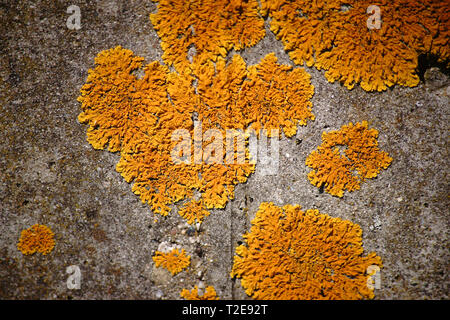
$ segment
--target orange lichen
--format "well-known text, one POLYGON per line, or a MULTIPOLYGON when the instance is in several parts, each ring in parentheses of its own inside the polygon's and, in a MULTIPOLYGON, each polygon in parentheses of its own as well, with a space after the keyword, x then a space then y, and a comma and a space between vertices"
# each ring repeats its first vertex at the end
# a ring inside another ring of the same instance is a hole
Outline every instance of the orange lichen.
POLYGON ((437 13, 438 16, 437 21, 434 26, 435 26, 434 32, 437 36, 432 39, 430 53, 438 57, 438 62, 447 62, 446 67, 450 69, 450 43, 449 45, 450 37, 450 7, 448 1, 436 0, 433 1, 431 0, 429 4, 431 11, 437 13))
POLYGON ((196 201, 194 200, 190 200, 192 201, 186 203, 178 212, 184 219, 186 219, 189 224, 197 223, 201 223, 205 217, 207 217, 210 213, 205 207, 201 200, 196 201))
POLYGON ((190 256, 187 256, 185 250, 174 249, 167 253, 156 251, 154 256, 152 258, 155 263, 155 267, 162 267, 170 271, 174 275, 180 272, 186 268, 190 265, 190 256))
MULTIPOLYGON (((180 200, 187 191, 176 189, 177 180, 167 186, 170 190, 166 192, 164 177, 159 177, 160 170, 168 166, 170 154, 164 151, 169 150, 172 144, 170 137, 170 132, 179 126, 188 127, 193 124, 188 112, 179 112, 173 104, 168 100, 168 92, 174 86, 182 89, 185 96, 193 91, 179 78, 169 75, 168 69, 157 62, 153 62, 145 67, 145 75, 139 79, 133 74, 140 67, 142 58, 133 56, 132 51, 119 47, 101 52, 96 59, 97 66, 94 70, 90 70, 86 84, 82 87, 79 99, 82 104, 83 111, 79 116, 80 122, 89 124, 88 134, 88 141, 96 148, 103 148, 109 143, 109 151, 120 151, 122 157, 117 167, 127 181, 136 180, 132 190, 137 194, 144 194, 137 178, 144 179, 143 174, 147 182, 154 182, 147 189, 144 195, 153 194, 147 198, 141 195, 142 202, 149 201, 155 211, 163 213, 169 210, 167 204, 171 202, 170 196, 180 200), (128 160, 127 167, 122 164, 128 160)), ((175 95, 173 99, 184 99, 183 94, 175 95)), ((189 173, 185 174, 184 181, 189 181, 189 173)), ((185 109, 189 111, 190 105, 184 104, 185 109)))
POLYGON ((309 74, 302 68, 295 68, 277 63, 277 57, 271 52, 263 58, 259 64, 247 68, 245 63, 241 56, 235 55, 227 65, 225 59, 219 58, 215 65, 211 62, 200 65, 194 65, 194 74, 198 80, 197 88, 198 98, 196 110, 199 114, 199 119, 208 128, 216 128, 218 124, 222 129, 242 129, 253 128, 258 134, 261 129, 265 129, 270 137, 270 129, 283 129, 286 136, 290 137, 296 133, 298 125, 306 125, 307 121, 315 118, 311 111, 312 107, 311 99, 314 93, 314 88, 311 84, 309 74))
POLYGON ((323 0, 314 2, 302 0, 297 1, 281 0, 276 1, 266 0, 262 0, 262 9, 265 14, 269 14, 272 18, 270 25, 271 29, 283 43, 292 60, 297 64, 301 65, 305 63, 309 66, 314 65, 314 55, 331 48, 334 35, 330 29, 330 12, 339 11, 341 1, 337 0, 333 1, 325 1, 323 0))
MULTIPOLYGON (((192 119, 195 104, 199 101, 199 95, 195 94, 195 89, 192 85, 194 78, 185 74, 170 73, 168 69, 157 62, 153 62, 145 67, 145 74, 139 79, 133 74, 141 65, 135 61, 143 60, 133 56, 129 50, 118 47, 100 53, 96 60, 97 67, 89 72, 87 83, 83 86, 79 100, 82 104, 83 111, 79 117, 80 122, 89 124, 88 141, 96 148, 104 148, 109 144, 109 151, 120 151, 121 157, 116 168, 128 182, 133 182, 132 192, 140 196, 141 200, 150 204, 153 211, 165 215, 170 211, 169 204, 190 197, 193 189, 201 189, 204 193, 204 203, 208 208, 224 206, 233 193, 230 185, 246 181, 246 177, 254 170, 254 166, 249 164, 216 164, 194 163, 192 153, 189 164, 172 162, 171 153, 178 141, 172 141, 171 136, 176 129, 186 129, 193 136, 194 123, 192 119)), ((216 95, 226 94, 230 89, 217 87, 216 95)), ((199 73, 199 82, 208 81, 205 74, 199 73)), ((209 128, 205 120, 203 132, 209 128)), ((233 64, 227 70, 232 70, 233 64)))
POLYGON ((167 65, 175 67, 178 71, 183 72, 189 69, 190 65, 188 58, 188 53, 191 48, 195 48, 194 62, 201 64, 208 60, 216 61, 219 56, 225 57, 228 51, 232 49, 238 50, 254 45, 265 36, 264 21, 258 14, 258 4, 257 0, 241 1, 217 0, 193 0, 189 1, 179 0, 158 0, 158 10, 156 14, 151 14, 150 19, 161 40, 161 46, 164 52, 163 59, 167 65))
POLYGON ((186 299, 187 300, 219 300, 216 293, 215 289, 211 286, 207 286, 203 295, 199 296, 199 290, 197 286, 194 286, 194 289, 190 291, 186 289, 183 289, 180 294, 182 298, 186 299))
POLYGON ((239 80, 234 79, 233 75, 241 71, 242 58, 234 59, 226 67, 223 58, 216 65, 216 71, 213 64, 207 64, 194 70, 197 83, 197 93, 193 93, 194 88, 179 87, 178 83, 191 83, 194 78, 186 79, 187 75, 170 74, 167 79, 174 84, 168 83, 167 95, 170 99, 166 97, 168 104, 165 109, 165 114, 161 115, 157 130, 147 136, 146 140, 135 140, 136 147, 132 150, 139 148, 139 152, 122 152, 122 156, 116 168, 128 182, 134 181, 133 192, 140 195, 142 202, 149 202, 152 206, 153 211, 165 215, 170 211, 169 204, 192 196, 192 190, 197 189, 202 192, 201 197, 205 206, 209 208, 223 208, 229 200, 234 197, 234 184, 246 182, 247 178, 254 170, 254 165, 247 163, 228 163, 224 161, 225 153, 223 159, 210 163, 200 155, 200 162, 196 161, 195 143, 199 142, 202 150, 206 149, 210 141, 196 139, 195 127, 192 118, 194 109, 202 126, 199 130, 200 138, 210 129, 221 130, 221 136, 225 137, 225 129, 230 128, 229 109, 233 107, 235 93, 238 89, 239 80), (171 153, 179 142, 170 140, 175 129, 185 129, 194 140, 190 147, 191 151, 190 156, 186 159, 188 163, 173 163, 171 153), (175 110, 171 114, 170 109, 175 110))
POLYGON ((303 68, 297 68, 293 69, 291 66, 278 64, 276 56, 273 53, 268 55, 258 64, 249 68, 248 82, 247 80, 242 87, 239 101, 244 118, 247 119, 247 125, 258 132, 262 129, 267 130, 267 135, 271 137, 271 130, 283 128, 284 132, 287 137, 293 136, 297 131, 297 125, 306 125, 307 119, 314 120, 315 118, 311 111, 312 107, 311 99, 314 93, 314 88, 310 82, 310 76, 303 68))
MULTIPOLYGON (((234 185, 245 182, 254 169, 254 163, 250 163, 247 145, 233 153, 227 155, 227 129, 246 129, 250 124, 255 128, 284 128, 286 136, 295 134, 297 124, 305 124, 308 119, 312 119, 310 98, 314 90, 305 71, 277 64, 275 55, 268 55, 259 65, 248 68, 240 55, 235 55, 228 64, 219 56, 215 64, 210 61, 200 64, 192 64, 192 73, 170 72, 166 66, 153 62, 144 67, 144 76, 139 78, 135 75, 142 65, 142 58, 133 56, 132 52, 119 47, 101 52, 96 59, 97 66, 91 71, 78 99, 82 104, 82 112, 79 116, 80 122, 89 124, 87 135, 90 143, 96 148, 107 148, 111 152, 120 151, 120 159, 115 169, 133 186, 131 191, 140 196, 141 202, 149 204, 153 212, 167 215, 171 209, 169 205, 186 198, 192 198, 194 189, 200 191, 200 199, 206 208, 223 208, 229 200, 234 198, 234 185), (201 153, 210 147, 214 141, 205 137, 210 129, 216 130, 223 139, 223 155, 201 153), (183 161, 173 162, 173 150, 177 154, 184 150, 190 151, 183 161), (188 137, 188 141, 173 139, 173 133, 181 128, 188 137), (193 121, 194 117, 198 120, 199 126, 193 121), (266 95, 258 94, 263 89, 266 95)), ((247 136, 241 135, 235 140, 244 141, 247 136)))
POLYGON ((349 90, 359 83, 365 91, 382 91, 395 84, 412 87, 420 83, 417 73, 418 55, 424 53, 433 53, 439 56, 441 60, 448 60, 449 54, 449 16, 448 1, 440 0, 417 1, 405 0, 345 0, 320 1, 288 0, 276 1, 262 0, 263 12, 268 13, 272 16, 271 29, 283 43, 293 61, 298 64, 314 65, 319 69, 326 69, 325 77, 331 82, 341 81, 349 90), (381 24, 379 29, 367 27, 368 21, 373 12, 366 13, 370 5, 380 7, 381 24))
POLYGON ((137 120, 145 105, 141 103, 142 98, 137 95, 135 89, 133 93, 130 89, 135 87, 137 83, 144 82, 137 79, 132 73, 142 66, 143 58, 134 56, 132 51, 124 49, 119 46, 113 49, 100 52, 95 60, 96 66, 95 70, 90 70, 86 82, 83 86, 78 101, 82 103, 83 112, 78 117, 79 121, 90 125, 87 131, 87 140, 95 149, 104 149, 107 144, 109 145, 108 150, 112 152, 121 151, 123 140, 127 140, 136 133, 135 127, 132 120, 137 120))
POLYGON ((322 214, 315 210, 302 211, 299 205, 287 205, 280 208, 271 203, 262 203, 253 220, 250 232, 244 235, 245 243, 236 248, 236 254, 231 276, 241 278, 241 283, 248 295, 260 300, 321 299, 361 299, 374 297, 373 289, 368 288, 367 283, 368 275, 367 270, 370 265, 382 266, 381 258, 374 253, 363 256, 362 237, 362 230, 358 225, 348 221, 322 214))
POLYGON ((210 61, 203 64, 193 64, 193 73, 198 81, 196 86, 198 94, 196 104, 196 111, 198 114, 198 120, 202 122, 203 129, 217 128, 222 129, 244 129, 247 121, 236 103, 239 97, 239 93, 248 74, 245 62, 240 55, 234 55, 232 59, 228 62, 222 58, 218 58, 215 64, 210 61))
POLYGON ((312 184, 318 187, 324 187, 325 191, 335 196, 342 197, 345 190, 352 191, 359 189, 361 183, 367 179, 376 177, 381 170, 387 168, 393 160, 386 152, 379 150, 377 138, 378 136, 378 131, 374 129, 368 129, 368 124, 366 120, 360 123, 344 125, 339 131, 322 132, 322 144, 307 157, 305 164, 314 170, 308 174, 308 178, 312 184), (341 152, 339 147, 347 147, 341 152))
POLYGON ((29 228, 22 231, 19 241, 17 245, 18 249, 25 255, 30 255, 39 252, 45 255, 51 252, 55 245, 54 234, 49 227, 44 225, 36 224, 29 228))

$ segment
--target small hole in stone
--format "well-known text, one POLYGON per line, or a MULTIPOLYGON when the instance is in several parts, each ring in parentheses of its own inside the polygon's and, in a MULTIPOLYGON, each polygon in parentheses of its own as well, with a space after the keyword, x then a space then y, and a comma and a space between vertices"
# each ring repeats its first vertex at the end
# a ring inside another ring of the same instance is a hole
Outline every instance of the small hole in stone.
POLYGON ((195 252, 196 253, 198 257, 202 258, 204 254, 203 249, 200 247, 196 247, 195 252))
POLYGON ((319 193, 322 194, 324 193, 324 188, 325 184, 323 182, 319 188, 319 193))

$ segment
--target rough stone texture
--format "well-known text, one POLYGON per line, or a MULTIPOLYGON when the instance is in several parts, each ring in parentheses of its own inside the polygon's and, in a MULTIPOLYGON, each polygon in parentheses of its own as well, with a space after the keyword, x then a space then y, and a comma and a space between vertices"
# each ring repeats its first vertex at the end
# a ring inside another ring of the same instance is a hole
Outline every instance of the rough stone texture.
MULTIPOLYGON (((381 288, 376 291, 376 299, 448 299, 449 290, 448 137, 450 83, 448 77, 435 68, 425 71, 424 81, 416 88, 397 87, 382 93, 367 93, 358 87, 350 91, 338 84, 328 84, 322 73, 313 68, 309 69, 315 89, 312 108, 317 120, 300 129, 296 138, 280 140, 280 167, 277 175, 267 176, 256 173, 244 184, 236 187, 236 198, 223 210, 215 210, 199 228, 191 227, 174 211, 166 218, 155 216, 131 191, 130 187, 115 170, 118 154, 94 150, 85 140, 86 127, 77 122, 80 106, 76 99, 98 52, 119 45, 132 50, 148 62, 161 59, 159 40, 148 18, 149 13, 155 11, 156 5, 149 1, 4 1, 0 2, 1 39, 0 80, 0 298, 83 299, 178 299, 182 288, 213 285, 221 299, 248 299, 239 282, 229 278, 234 250, 262 201, 271 201, 278 205, 299 203, 304 209, 317 208, 322 212, 359 223, 364 231, 364 246, 367 251, 376 251, 383 259, 384 267, 381 272, 381 288), (344 124, 364 120, 379 131, 379 145, 394 158, 392 165, 375 179, 365 182, 359 191, 348 193, 341 199, 322 193, 307 181, 308 168, 304 164, 307 155, 320 144, 321 131, 338 129, 344 124), (47 224, 56 233, 56 247, 50 255, 23 256, 16 246, 21 230, 35 223, 47 224), (153 265, 151 255, 163 243, 183 246, 192 257, 191 267, 175 276, 153 265), (66 28, 67 7, 73 4, 80 6, 82 18, 80 31, 66 28), (79 265, 82 275, 81 290, 68 290, 66 268, 71 265, 79 265)), ((291 63, 280 43, 269 30, 267 36, 255 46, 241 53, 249 65, 256 63, 266 54, 274 51, 282 63, 291 63)))

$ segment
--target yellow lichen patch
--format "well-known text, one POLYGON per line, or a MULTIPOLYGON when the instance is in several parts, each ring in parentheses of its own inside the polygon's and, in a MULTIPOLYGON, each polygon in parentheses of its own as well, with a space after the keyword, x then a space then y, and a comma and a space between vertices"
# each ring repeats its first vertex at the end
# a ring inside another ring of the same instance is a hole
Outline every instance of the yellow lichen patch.
POLYGON ((246 130, 249 125, 256 129, 283 128, 287 136, 293 136, 298 124, 304 125, 308 119, 314 119, 309 100, 313 93, 308 74, 302 69, 279 65, 275 56, 271 53, 259 64, 248 69, 242 57, 235 55, 228 63, 220 56, 215 63, 208 61, 202 64, 194 63, 190 73, 170 72, 166 66, 153 62, 144 67, 142 77, 136 77, 142 66, 142 58, 134 56, 132 52, 119 47, 101 52, 96 59, 97 66, 92 69, 78 99, 82 104, 82 112, 79 116, 80 122, 89 124, 87 135, 90 143, 96 148, 107 148, 112 152, 120 151, 120 159, 115 169, 131 184, 132 190, 144 203, 148 203, 154 213, 166 215, 171 211, 170 205, 186 198, 191 198, 195 189, 201 193, 201 200, 206 209, 223 208, 229 200, 234 198, 234 185, 244 183, 255 168, 255 164, 250 162, 246 130), (229 141, 228 133, 232 130, 243 133, 229 141), (182 134, 174 138, 176 131, 182 134), (174 161, 174 156, 182 161, 174 161))
POLYGON ((418 53, 416 49, 424 45, 427 40, 428 35, 426 31, 421 25, 421 18, 426 25, 432 23, 427 16, 421 13, 428 11, 419 1, 384 0, 382 1, 354 1, 351 9, 347 12, 337 14, 337 18, 333 22, 333 29, 341 28, 334 38, 334 47, 329 51, 321 53, 316 60, 316 67, 326 69, 325 77, 331 82, 340 81, 349 89, 353 88, 358 82, 365 91, 382 91, 395 84, 412 87, 419 83, 419 78, 416 72, 418 61, 418 53), (371 5, 376 5, 380 8, 382 15, 381 29, 368 30, 367 25, 368 16, 367 9, 371 5))
POLYGON ((121 116, 126 115, 130 107, 126 100, 128 99, 128 85, 134 80, 130 75, 131 71, 128 67, 137 68, 141 66, 141 59, 133 59, 131 50, 122 50, 120 47, 99 53, 95 60, 97 67, 93 70, 89 70, 89 75, 85 84, 81 90, 81 96, 78 97, 78 101, 82 103, 83 112, 78 117, 80 123, 89 123, 88 134, 88 140, 95 149, 103 149, 112 137, 110 151, 116 151, 120 150, 121 141, 124 135, 125 129, 121 126, 114 126, 110 124, 112 118, 119 120, 121 116), (128 75, 124 75, 128 68, 128 75), (114 85, 114 91, 110 92, 113 87, 114 85), (86 94, 91 91, 91 94, 86 94), (99 82, 101 86, 97 85, 99 82))
POLYGON ((325 191, 335 196, 342 197, 345 190, 352 191, 359 189, 361 183, 367 179, 376 177, 381 170, 387 168, 393 160, 387 153, 379 150, 377 138, 378 136, 378 131, 374 129, 369 129, 367 120, 360 123, 344 125, 339 131, 323 132, 322 137, 322 144, 307 157, 305 164, 314 170, 308 174, 308 178, 312 184, 318 187, 324 187, 325 191), (342 153, 339 147, 345 148, 342 153))
POLYGON ((190 265, 190 256, 187 256, 185 251, 183 248, 181 251, 177 249, 173 249, 173 250, 167 253, 156 251, 154 256, 152 258, 154 262, 156 267, 162 267, 170 271, 174 275, 180 272, 186 268, 190 265))
POLYGON ((304 0, 294 0, 296 1, 282 0, 275 1, 267 0, 261 0, 263 13, 268 13, 272 18, 270 25, 271 30, 276 34, 278 39, 281 39, 286 50, 293 61, 297 64, 301 65, 305 63, 309 66, 314 65, 314 55, 331 48, 334 35, 332 30, 330 30, 330 20, 331 12, 340 11, 341 1, 337 0, 331 1, 326 1, 322 0, 313 2, 304 0))
POLYGON ((271 136, 271 129, 283 129, 286 136, 291 137, 297 132, 297 125, 306 125, 307 120, 314 120, 311 99, 314 93, 314 88, 311 84, 309 74, 302 68, 293 68, 287 65, 280 65, 274 53, 270 53, 259 63, 247 68, 241 56, 235 55, 228 64, 220 57, 215 65, 211 62, 200 65, 194 65, 194 74, 198 80, 197 89, 198 93, 197 110, 205 129, 215 128, 228 129, 254 129, 259 136, 259 131, 265 128, 267 135, 271 136))
POLYGON ((219 300, 216 293, 215 289, 211 286, 207 286, 203 295, 199 296, 199 290, 197 286, 195 286, 193 290, 190 291, 186 289, 183 289, 180 294, 182 298, 183 298, 187 300, 219 300))
MULTIPOLYGON (((209 208, 222 208, 234 194, 232 185, 246 181, 248 175, 255 169, 250 163, 238 164, 213 163, 195 162, 195 153, 192 144, 186 148, 191 150, 191 156, 186 158, 189 163, 174 163, 171 153, 180 141, 172 140, 172 134, 179 129, 187 131, 189 142, 194 136, 194 123, 192 119, 195 106, 199 106, 196 111, 199 115, 200 120, 208 119, 200 130, 200 136, 209 128, 218 127, 216 121, 223 121, 219 125, 227 126, 227 110, 233 102, 238 88, 239 80, 234 80, 234 75, 243 68, 245 77, 246 71, 242 58, 233 59, 234 63, 227 66, 223 63, 223 72, 220 68, 221 63, 217 64, 218 71, 213 73, 201 73, 201 67, 197 68, 196 79, 191 75, 171 72, 165 67, 156 62, 151 63, 144 68, 144 74, 140 79, 134 75, 141 65, 142 58, 136 57, 128 50, 119 47, 99 53, 96 60, 97 64, 96 69, 90 70, 88 79, 81 91, 82 112, 79 117, 80 121, 89 124, 88 141, 96 148, 104 148, 109 144, 109 151, 120 151, 121 157, 116 167, 128 183, 133 183, 132 191, 151 206, 153 212, 165 215, 170 211, 170 204, 191 196, 194 188, 202 191, 205 205, 209 208), (222 84, 214 87, 214 91, 196 93, 193 84, 195 79, 200 84, 209 83, 210 74, 214 82, 222 84), (218 104, 217 118, 212 117, 214 112, 209 110, 209 102, 212 110, 218 104), (219 101, 226 101, 224 105, 219 105, 219 101)), ((209 143, 203 141, 203 148, 209 143)))
POLYGON ((258 64, 249 68, 249 72, 248 81, 244 82, 240 95, 239 102, 243 111, 244 118, 247 119, 247 126, 254 129, 258 132, 262 129, 266 129, 269 137, 272 129, 283 129, 286 136, 291 138, 297 131, 297 125, 306 125, 307 120, 314 120, 314 116, 311 111, 312 107, 311 99, 314 93, 314 88, 310 82, 310 76, 303 68, 297 68, 293 69, 291 66, 278 64, 276 56, 273 53, 268 55, 258 64))
POLYGON ((188 202, 178 211, 180 215, 181 216, 185 219, 186 219, 189 224, 200 223, 202 222, 204 218, 208 216, 210 213, 205 207, 201 200, 195 201, 197 200, 190 200, 192 201, 188 202))
MULTIPOLYGON (((208 163, 201 159, 200 163, 195 163, 195 153, 193 149, 188 164, 172 162, 171 151, 175 148, 174 144, 165 144, 160 143, 158 147, 152 148, 147 146, 150 141, 143 144, 139 142, 140 153, 123 153, 121 158, 116 168, 126 180, 133 183, 132 191, 139 196, 143 202, 147 202, 151 205, 153 212, 165 215, 170 211, 169 204, 179 201, 185 198, 191 198, 194 189, 198 189, 201 193, 201 200, 208 209, 217 208, 223 208, 229 200, 234 198, 234 184, 243 183, 254 170, 254 165, 249 163, 247 154, 246 162, 241 164, 220 162, 208 163)), ((202 141, 203 151, 209 145, 209 141, 202 141)), ((171 138, 171 132, 167 132, 167 139, 171 138)), ((221 159, 225 159, 225 152, 221 159)), ((192 128, 187 132, 193 132, 192 128)), ((222 130, 221 135, 225 136, 222 130)), ((172 127, 174 131, 177 127, 172 127)))
POLYGON ((129 183, 134 180, 133 191, 140 196, 143 202, 148 201, 154 211, 164 214, 169 210, 167 204, 183 198, 192 186, 185 187, 185 183, 190 181, 191 172, 180 172, 178 179, 172 180, 160 173, 168 171, 170 163, 170 151, 173 144, 170 138, 172 131, 178 128, 189 128, 192 124, 190 113, 192 106, 184 102, 182 113, 168 98, 168 92, 173 92, 175 86, 181 90, 173 94, 173 100, 185 102, 193 91, 188 80, 169 73, 168 69, 157 62, 153 62, 144 68, 144 75, 139 79, 131 73, 141 67, 134 61, 142 61, 142 58, 134 56, 131 51, 119 47, 101 52, 96 59, 97 67, 90 71, 86 84, 82 87, 80 99, 83 111, 79 116, 80 122, 89 122, 88 141, 96 148, 103 148, 109 143, 109 151, 121 151, 121 158, 116 168, 129 183), (183 179, 183 184, 178 183, 183 179))
POLYGON ((208 60, 215 61, 218 56, 224 57, 230 49, 240 50, 245 47, 254 45, 265 36, 264 22, 258 13, 258 4, 257 0, 241 1, 217 0, 195 0, 191 1, 177 0, 158 0, 158 13, 150 15, 150 19, 161 40, 161 46, 164 52, 163 59, 167 65, 175 67, 178 71, 183 72, 189 69, 188 53, 191 48, 195 48, 194 62, 201 64, 208 60))
POLYGON ((216 63, 209 62, 202 64, 193 64, 193 73, 198 81, 197 86, 197 93, 196 110, 198 113, 198 118, 202 123, 204 131, 211 128, 230 129, 244 129, 246 124, 246 120, 240 107, 237 103, 239 96, 239 92, 248 74, 247 68, 243 58, 239 55, 235 55, 228 64, 224 58, 218 58, 216 63))
POLYGON ((450 69, 450 43, 449 45, 450 37, 450 7, 448 1, 435 0, 430 2, 429 6, 432 8, 432 12, 436 12, 438 16, 437 21, 435 24, 434 34, 438 34, 433 39, 431 43, 431 53, 438 57, 438 62, 447 62, 446 67, 450 69))
POLYGON ((362 299, 375 297, 373 291, 367 286, 368 272, 368 267, 372 265, 382 267, 381 258, 374 253, 363 256, 362 237, 362 230, 358 225, 348 221, 322 214, 315 210, 302 211, 299 205, 287 205, 283 207, 278 207, 271 203, 262 203, 253 220, 250 232, 244 235, 245 243, 236 248, 231 277, 241 278, 241 284, 248 295, 258 300, 329 299, 362 299))
POLYGON ((30 255, 39 252, 45 255, 51 252, 55 246, 54 235, 50 228, 44 225, 36 224, 29 228, 22 231, 19 241, 17 245, 18 249, 25 255, 30 255))
POLYGON ((156 127, 158 117, 165 113, 170 113, 165 109, 169 108, 164 85, 166 81, 167 68, 155 62, 146 66, 144 76, 139 80, 133 73, 142 67, 143 58, 134 56, 133 52, 119 46, 115 48, 100 52, 95 60, 96 68, 90 70, 86 81, 81 90, 81 95, 77 98, 82 104, 82 113, 78 116, 79 122, 90 124, 87 133, 87 140, 95 149, 103 149, 108 145, 108 150, 112 152, 121 151, 128 140, 143 139, 148 133, 144 131, 156 127))
POLYGON ((420 82, 417 74, 418 54, 433 53, 439 56, 441 60, 448 60, 449 53, 448 38, 449 17, 448 1, 440 0, 417 1, 405 0, 349 0, 317 1, 313 2, 300 0, 290 1, 289 0, 272 2, 262 0, 263 10, 272 16, 271 29, 280 38, 293 61, 298 64, 314 65, 319 69, 326 69, 326 77, 330 82, 341 81, 349 90, 359 83, 365 91, 382 91, 395 84, 413 87, 420 82), (380 9, 380 25, 378 26, 373 22, 378 18, 373 10, 368 12, 369 6, 375 6, 380 9))

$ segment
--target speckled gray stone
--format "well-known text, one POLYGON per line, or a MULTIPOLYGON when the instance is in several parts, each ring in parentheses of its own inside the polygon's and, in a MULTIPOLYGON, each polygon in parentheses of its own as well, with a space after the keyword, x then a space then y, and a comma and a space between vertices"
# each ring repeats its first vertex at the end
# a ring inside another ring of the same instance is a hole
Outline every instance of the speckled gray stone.
MULTIPOLYGON (((299 129, 296 137, 280 140, 280 167, 277 175, 267 176, 254 173, 245 184, 236 186, 236 198, 222 210, 214 210, 198 230, 191 230, 175 211, 167 217, 154 216, 131 191, 130 187, 114 169, 119 155, 93 149, 86 141, 86 127, 77 122, 80 106, 76 99, 98 52, 119 45, 132 50, 149 61, 160 60, 162 53, 158 38, 148 18, 157 7, 150 1, 53 1, 8 1, 0 3, 1 42, 0 51, 0 299, 180 299, 180 290, 198 285, 213 285, 221 299, 248 299, 238 281, 229 278, 235 248, 249 229, 251 220, 261 202, 271 201, 278 205, 301 204, 304 209, 315 208, 332 216, 350 220, 362 226, 365 251, 375 251, 383 260, 380 289, 375 289, 376 299, 448 299, 449 242, 448 149, 450 83, 448 77, 435 67, 426 71, 423 81, 415 88, 395 87, 382 93, 368 93, 357 87, 350 91, 336 83, 328 83, 322 72, 307 67, 316 92, 312 100, 316 120, 299 129), (379 146, 394 158, 392 165, 375 179, 365 182, 359 191, 348 193, 340 199, 321 192, 307 181, 308 168, 304 164, 307 155, 320 144, 322 131, 338 129, 344 124, 364 120, 379 131, 379 146), (46 224, 56 233, 56 247, 50 255, 23 256, 16 246, 21 231, 35 223, 46 224), (162 242, 183 247, 192 257, 191 267, 175 276, 153 266, 152 255, 162 242), (80 290, 68 290, 66 268, 71 265, 79 265, 82 276, 80 290), (81 10, 81 30, 69 30, 66 25, 68 6, 77 4, 81 10)), ((266 37, 255 46, 240 52, 248 64, 258 63, 267 53, 275 52, 281 63, 292 64, 279 42, 269 30, 266 37)))

